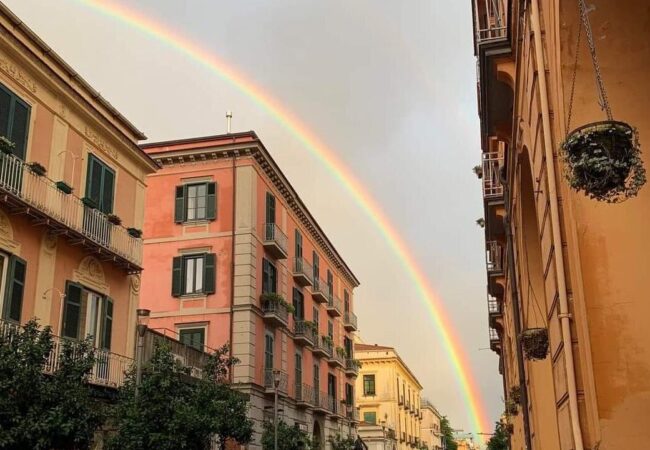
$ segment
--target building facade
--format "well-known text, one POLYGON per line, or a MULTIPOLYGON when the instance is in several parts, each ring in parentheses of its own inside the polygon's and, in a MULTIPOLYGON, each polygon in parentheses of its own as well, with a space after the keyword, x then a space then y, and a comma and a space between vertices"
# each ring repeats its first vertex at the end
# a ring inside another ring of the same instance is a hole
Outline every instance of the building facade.
POLYGON ((362 364, 356 384, 356 399, 359 410, 359 417, 362 422, 359 427, 359 434, 364 441, 367 435, 377 424, 386 429, 387 436, 394 436, 398 450, 405 450, 413 448, 419 448, 421 444, 421 422, 422 418, 421 397, 422 386, 393 347, 355 343, 355 350, 356 357, 362 364))
MULTIPOLYGON (((558 2, 549 0, 507 1, 473 1, 482 156, 482 176, 484 199, 490 333, 490 346, 499 355, 508 419, 513 424, 512 449, 568 449, 643 448, 650 437, 650 336, 646 331, 645 319, 650 313, 647 293, 650 289, 650 241, 646 238, 650 214, 650 188, 646 186, 624 202, 597 201, 604 195, 590 187, 593 199, 578 190, 576 168, 562 144, 579 135, 574 130, 585 125, 612 118, 635 126, 644 149, 650 137, 650 120, 644 100, 650 98, 650 87, 646 81, 650 70, 650 10, 643 0, 558 2)), ((650 168, 650 152, 642 152, 637 164, 650 168)), ((614 141, 607 139, 594 147, 582 146, 582 155, 614 141)), ((614 129, 611 122, 583 130, 614 129)), ((592 182, 611 178, 604 170, 592 182)), ((606 163, 618 156, 613 152, 607 152, 606 163)), ((631 169, 620 178, 630 183, 631 169)), ((610 193, 613 186, 600 185, 610 193)))
POLYGON ((231 342, 232 354, 241 361, 232 372, 232 381, 237 388, 251 395, 250 414, 255 423, 255 436, 250 448, 259 448, 263 421, 272 420, 276 380, 278 385, 280 415, 282 419, 308 432, 326 448, 330 436, 355 434, 354 382, 358 369, 353 353, 353 334, 357 327, 352 290, 360 284, 253 131, 240 133, 147 144, 142 149, 163 167, 149 178, 146 206, 144 259, 147 269, 142 281, 142 307, 152 310, 148 324, 151 329, 168 330, 186 344, 215 348, 231 342))
POLYGON ((138 232, 144 221, 145 176, 155 171, 157 165, 136 144, 145 137, 9 10, 0 3, 0 305, 3 330, 37 317, 40 324, 52 326, 57 350, 60 336, 75 339, 92 335, 99 355, 91 377, 93 383, 114 387, 120 384, 133 356, 136 316, 140 286, 139 274, 142 269, 142 242, 138 232))
POLYGON ((422 448, 426 447, 427 450, 442 450, 441 421, 442 417, 434 405, 424 398, 421 401, 421 407, 422 417, 420 425, 420 432, 422 448))

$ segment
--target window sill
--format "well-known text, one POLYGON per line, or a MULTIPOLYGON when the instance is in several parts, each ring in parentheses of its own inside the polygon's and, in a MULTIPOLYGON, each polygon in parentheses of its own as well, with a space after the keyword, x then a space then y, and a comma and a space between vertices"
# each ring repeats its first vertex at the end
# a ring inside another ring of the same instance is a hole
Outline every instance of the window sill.
POLYGON ((193 226, 204 225, 209 224, 209 223, 214 221, 216 219, 198 219, 196 220, 189 220, 181 222, 178 224, 185 226, 193 226))
POLYGON ((207 299, 207 294, 203 293, 196 293, 194 294, 184 294, 178 297, 181 300, 192 300, 203 299, 207 299))

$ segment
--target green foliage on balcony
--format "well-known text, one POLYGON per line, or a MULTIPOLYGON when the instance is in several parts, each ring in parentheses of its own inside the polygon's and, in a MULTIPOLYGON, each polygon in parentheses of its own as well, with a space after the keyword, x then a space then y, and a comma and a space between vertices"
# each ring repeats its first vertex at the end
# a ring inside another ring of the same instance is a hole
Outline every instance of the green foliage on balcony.
MULTIPOLYGON (((291 426, 279 418, 278 425, 278 443, 277 450, 296 450, 318 448, 312 442, 309 435, 295 426, 291 426)), ((261 442, 263 450, 274 450, 275 428, 273 423, 269 421, 265 421, 263 425, 263 432, 261 442)))
POLYGON ((289 313, 293 314, 296 311, 292 304, 288 303, 283 296, 277 293, 274 293, 263 293, 260 298, 263 305, 266 303, 281 305, 286 308, 289 313))

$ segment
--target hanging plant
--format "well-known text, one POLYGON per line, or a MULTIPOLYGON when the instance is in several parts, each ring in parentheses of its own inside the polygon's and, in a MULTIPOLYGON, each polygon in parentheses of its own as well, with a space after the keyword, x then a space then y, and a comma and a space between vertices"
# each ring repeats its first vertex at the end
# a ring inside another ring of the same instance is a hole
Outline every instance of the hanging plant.
POLYGON ((509 393, 509 397, 515 404, 519 405, 521 401, 521 391, 520 386, 512 386, 509 393))
POLYGON ((541 360, 546 358, 549 348, 549 340, 547 328, 531 328, 523 331, 521 335, 521 342, 525 359, 530 360, 541 360))
POLYGON ((28 166, 30 168, 31 172, 38 176, 43 176, 45 175, 47 171, 45 167, 39 163, 34 161, 29 163, 28 166))
POLYGON ((476 220, 476 223, 479 227, 484 228, 485 226, 485 220, 484 218, 480 218, 476 220))
POLYGON ((483 170, 482 166, 478 165, 476 166, 474 166, 472 170, 479 179, 482 179, 483 175, 483 170))
POLYGON ((640 154, 640 149, 637 130, 625 123, 613 121, 604 121, 586 125, 572 131, 562 145, 566 167, 566 177, 571 187, 578 191, 584 191, 586 195, 593 199, 610 203, 620 202, 637 195, 640 189, 646 183, 646 174, 640 154))
POLYGON ((108 214, 107 216, 107 220, 112 224, 117 226, 121 225, 122 221, 120 217, 114 214, 108 214))
POLYGON ((510 399, 507 399, 505 403, 505 412, 507 416, 514 416, 518 415, 518 408, 517 404, 510 399))

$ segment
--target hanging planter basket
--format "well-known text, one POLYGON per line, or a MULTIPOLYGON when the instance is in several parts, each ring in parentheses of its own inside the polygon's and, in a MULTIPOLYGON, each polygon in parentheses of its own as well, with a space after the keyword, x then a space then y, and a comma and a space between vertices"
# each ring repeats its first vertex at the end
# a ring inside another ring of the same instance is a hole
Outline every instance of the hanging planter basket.
POLYGON ((614 121, 603 121, 585 125, 571 132, 562 145, 566 167, 566 177, 571 187, 578 191, 583 191, 588 196, 593 199, 610 203, 620 202, 637 195, 640 189, 646 183, 646 175, 640 155, 640 149, 637 130, 625 123, 614 121))
POLYGON ((525 359, 531 360, 540 360, 545 359, 548 353, 549 347, 548 328, 531 328, 523 331, 521 335, 521 342, 525 359))

